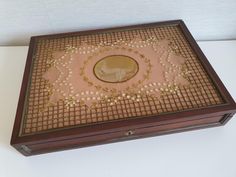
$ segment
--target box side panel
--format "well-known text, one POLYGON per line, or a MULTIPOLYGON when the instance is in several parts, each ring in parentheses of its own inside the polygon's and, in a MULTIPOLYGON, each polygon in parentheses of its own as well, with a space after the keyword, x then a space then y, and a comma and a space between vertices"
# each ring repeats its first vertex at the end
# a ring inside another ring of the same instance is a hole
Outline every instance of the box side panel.
POLYGON ((224 125, 225 121, 232 117, 232 113, 219 116, 206 118, 189 121, 185 121, 174 123, 166 124, 158 126, 152 126, 143 128, 131 129, 125 129, 121 131, 91 136, 76 138, 69 138, 65 140, 59 141, 54 141, 42 143, 26 145, 16 145, 15 148, 23 154, 27 156, 56 151, 70 149, 83 147, 102 144, 115 142, 147 137, 164 134, 179 132, 190 130, 216 126, 224 125))

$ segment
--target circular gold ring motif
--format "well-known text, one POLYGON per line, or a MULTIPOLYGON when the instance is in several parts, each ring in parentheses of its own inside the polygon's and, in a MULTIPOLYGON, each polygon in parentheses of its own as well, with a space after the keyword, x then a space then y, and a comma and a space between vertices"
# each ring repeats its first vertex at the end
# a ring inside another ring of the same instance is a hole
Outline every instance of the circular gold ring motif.
POLYGON ((107 56, 98 61, 94 66, 93 70, 96 77, 100 80, 106 82, 113 83, 117 83, 124 82, 134 77, 137 73, 139 68, 138 65, 137 61, 132 58, 128 56, 122 55, 109 55, 111 56, 107 56))
MULTIPOLYGON (((99 90, 101 90, 105 92, 111 92, 109 91, 116 92, 117 90, 117 89, 112 87, 110 88, 102 86, 104 85, 94 83, 94 82, 89 79, 89 77, 87 77, 85 73, 85 69, 89 63, 90 62, 94 59, 94 57, 100 54, 108 51, 112 49, 113 48, 106 48, 104 49, 94 53, 90 56, 84 61, 82 66, 80 69, 80 76, 84 78, 82 79, 90 85, 88 86, 92 86, 99 90)), ((117 47, 114 49, 119 50, 124 50, 134 54, 138 56, 137 57, 145 62, 147 69, 146 67, 146 71, 139 80, 135 83, 126 87, 127 92, 129 90, 132 88, 136 88, 141 84, 147 79, 148 79, 151 72, 151 68, 152 66, 150 60, 147 58, 142 54, 135 50, 128 48, 127 49, 123 47, 117 47)), ((94 64, 93 65, 93 69, 92 69, 95 77, 99 79, 98 80, 109 83, 109 81, 105 81, 108 79, 105 79, 102 77, 99 78, 98 74, 99 68, 98 71, 93 71, 98 69, 95 68, 95 67, 101 59, 94 64)), ((108 55, 101 58, 103 59, 110 56, 122 56, 122 57, 124 61, 124 57, 128 57, 129 59, 126 60, 131 60, 137 63, 137 65, 139 65, 138 62, 131 57, 127 55, 123 55, 117 54, 119 55, 108 55)), ((136 73, 128 77, 128 80, 130 79, 139 73, 139 66, 137 66, 137 72, 133 72, 136 73)), ((110 83, 122 83, 126 81, 128 81, 127 80, 123 79, 123 82, 113 82, 115 81, 113 80, 110 81, 114 81, 110 83)))

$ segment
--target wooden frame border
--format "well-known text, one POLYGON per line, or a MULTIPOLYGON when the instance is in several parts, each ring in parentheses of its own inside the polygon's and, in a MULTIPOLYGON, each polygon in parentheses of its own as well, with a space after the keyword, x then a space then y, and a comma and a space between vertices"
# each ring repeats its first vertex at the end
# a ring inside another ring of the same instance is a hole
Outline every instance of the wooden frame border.
MULTIPOLYGON (((160 125, 182 121, 188 121, 210 117, 225 115, 220 121, 216 122, 213 126, 219 125, 223 125, 232 117, 234 112, 236 112, 236 104, 210 64, 190 33, 182 20, 173 20, 175 21, 170 21, 147 24, 136 25, 121 27, 86 31, 38 36, 31 37, 29 49, 22 83, 18 105, 11 141, 11 145, 21 152, 25 155, 37 154, 41 152, 31 153, 29 150, 27 153, 27 146, 31 145, 47 143, 49 144, 58 141, 63 141, 63 140, 94 136, 103 134, 109 136, 109 133, 117 132, 130 129, 134 129, 160 125), (111 31, 115 31, 125 29, 132 29, 156 26, 164 26, 168 25, 179 25, 186 39, 189 43, 192 49, 196 54, 205 69, 222 96, 226 104, 219 105, 212 107, 191 110, 187 110, 179 112, 147 117, 136 119, 131 119, 105 123, 92 125, 83 127, 78 127, 39 134, 23 136, 19 136, 21 126, 22 116, 24 112, 25 99, 27 94, 27 88, 29 83, 31 68, 35 52, 35 49, 37 41, 43 39, 58 38, 79 35, 84 35, 97 33, 111 31)), ((204 125, 202 126, 189 127, 193 129, 210 126, 213 125, 204 125)), ((179 128, 178 131, 183 131, 187 128, 179 128)), ((98 140, 95 144, 103 143, 98 140)), ((162 132, 166 133, 173 132, 171 131, 166 132, 162 131, 162 132)), ((134 138, 140 138, 135 136, 134 138)), ((50 153, 52 150, 48 150, 50 153)))

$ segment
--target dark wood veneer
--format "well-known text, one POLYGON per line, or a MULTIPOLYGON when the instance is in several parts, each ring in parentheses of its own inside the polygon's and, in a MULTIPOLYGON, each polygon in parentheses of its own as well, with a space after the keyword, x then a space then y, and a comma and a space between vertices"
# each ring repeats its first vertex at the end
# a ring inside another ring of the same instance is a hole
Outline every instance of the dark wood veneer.
POLYGON ((68 33, 50 35, 36 36, 31 38, 24 74, 16 115, 12 136, 11 143, 16 149, 26 156, 31 155, 67 149, 78 147, 82 147, 125 140, 163 134, 183 131, 208 127, 224 125, 233 115, 236 111, 236 104, 217 75, 188 30, 183 21, 179 20, 174 21, 160 22, 156 23, 114 28, 68 33), (25 99, 27 94, 27 88, 30 81, 30 74, 33 60, 36 48, 35 47, 37 40, 55 38, 59 38, 68 36, 89 34, 126 29, 144 28, 147 27, 156 26, 159 25, 161 26, 166 25, 179 25, 186 39, 198 57, 206 71, 221 94, 225 102, 225 104, 199 109, 189 110, 173 113, 159 115, 136 119, 131 119, 113 122, 104 123, 82 127, 77 127, 45 133, 25 136, 19 136, 21 129, 21 123, 24 110, 25 99), (133 134, 125 134, 129 131, 133 131, 133 134))

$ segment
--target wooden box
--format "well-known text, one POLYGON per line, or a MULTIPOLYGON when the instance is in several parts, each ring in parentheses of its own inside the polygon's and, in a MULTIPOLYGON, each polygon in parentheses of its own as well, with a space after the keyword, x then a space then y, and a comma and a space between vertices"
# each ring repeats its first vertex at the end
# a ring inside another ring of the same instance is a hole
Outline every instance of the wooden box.
POLYGON ((164 22, 115 28, 50 35, 36 36, 31 38, 13 131, 11 143, 18 151, 27 156, 61 150, 95 145, 182 131, 215 126, 224 125, 233 115, 236 111, 236 104, 205 57, 182 20, 164 22))

